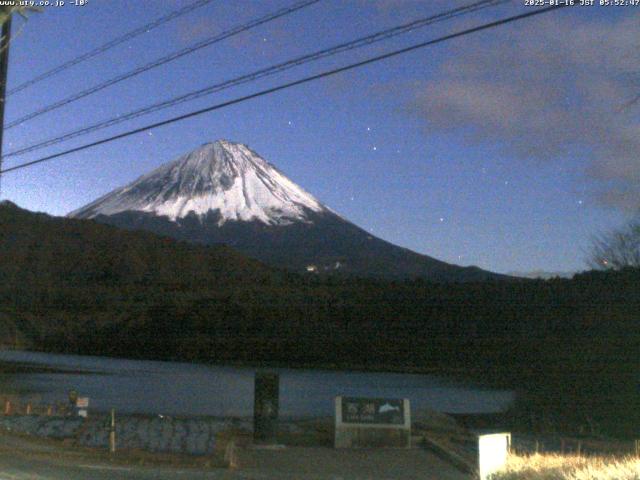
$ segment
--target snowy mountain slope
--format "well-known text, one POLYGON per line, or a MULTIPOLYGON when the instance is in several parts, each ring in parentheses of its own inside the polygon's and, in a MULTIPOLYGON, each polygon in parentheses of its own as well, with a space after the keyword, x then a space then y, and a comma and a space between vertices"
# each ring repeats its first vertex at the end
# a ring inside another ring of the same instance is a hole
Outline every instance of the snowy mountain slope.
POLYGON ((244 145, 219 140, 201 147, 69 214, 73 217, 93 219, 127 229, 140 229, 198 244, 227 244, 247 255, 272 265, 300 272, 334 273, 381 278, 423 278, 435 281, 482 281, 504 277, 473 267, 459 267, 397 246, 373 236, 333 212, 244 145))
POLYGON ((219 140, 202 146, 194 151, 160 167, 130 184, 114 191, 78 210, 71 213, 72 217, 93 218, 99 215, 112 215, 126 211, 148 212, 174 221, 191 213, 201 216, 211 211, 218 211, 220 215, 218 222, 220 226, 229 221, 258 221, 268 225, 286 225, 296 221, 306 221, 306 211, 321 212, 327 210, 313 196, 303 190, 254 152, 244 145, 219 140))

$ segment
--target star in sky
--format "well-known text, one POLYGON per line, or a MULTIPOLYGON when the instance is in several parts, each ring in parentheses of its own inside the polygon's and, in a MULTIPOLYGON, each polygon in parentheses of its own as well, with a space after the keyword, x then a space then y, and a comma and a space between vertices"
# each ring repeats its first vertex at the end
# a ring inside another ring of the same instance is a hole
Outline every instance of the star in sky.
MULTIPOLYGON (((77 161, 59 161, 55 176, 43 166, 3 177, 3 196, 26 208, 62 215, 216 137, 231 138, 250 145, 292 177, 295 182, 368 228, 377 220, 376 230, 383 239, 446 261, 455 262, 464 248, 464 262, 500 272, 537 269, 570 270, 582 268, 584 259, 577 242, 589 243, 589 233, 607 230, 624 221, 626 214, 599 207, 590 190, 580 191, 582 157, 560 151, 554 163, 521 162, 509 146, 516 138, 518 145, 556 154, 566 139, 589 154, 605 133, 611 135, 610 149, 634 143, 608 126, 583 139, 581 128, 572 128, 542 145, 538 133, 557 112, 554 96, 542 100, 534 95, 523 95, 522 105, 509 105, 510 97, 505 94, 489 102, 472 100, 453 109, 460 97, 448 84, 452 79, 479 92, 495 92, 497 79, 484 75, 496 70, 515 93, 531 90, 530 79, 546 76, 548 61, 531 40, 539 31, 568 38, 567 32, 584 32, 591 39, 610 33, 610 39, 630 28, 620 15, 567 9, 557 20, 567 30, 536 20, 510 31, 510 26, 482 38, 430 50, 428 55, 399 56, 395 62, 380 62, 375 69, 343 79, 348 88, 332 88, 328 95, 309 99, 309 92, 325 92, 323 83, 289 90, 229 109, 121 140, 99 150, 74 154, 77 161), (496 122, 506 128, 498 129, 485 120, 485 109, 493 106, 506 104, 496 122), (505 222, 521 225, 507 239, 495 234, 496 225, 505 222), (455 212, 455 219, 445 227, 448 217, 434 217, 441 229, 421 220, 439 211, 455 212), (539 225, 550 217, 566 225, 546 234, 539 225), (504 52, 526 59, 514 68, 499 61, 504 52), (520 194, 517 202, 504 202, 504 196, 513 193, 512 176, 520 194), (522 110, 533 116, 518 127, 514 121, 522 110), (469 78, 457 78, 458 66, 468 68, 469 78), (544 244, 545 255, 531 256, 531 250, 544 244), (258 122, 232 121, 249 117, 260 111, 258 122), (426 200, 429 208, 417 213, 414 205, 426 200), (396 156, 392 170, 388 163, 395 144, 396 156), (337 156, 351 160, 333 166, 337 156), (543 101, 537 113, 527 108, 543 101), (549 201, 539 202, 541 190, 549 201), (478 138, 466 135, 477 128, 478 138), (379 212, 387 209, 394 214, 381 216, 379 212), (281 142, 285 132, 291 145, 281 142), (384 155, 370 156, 384 147, 384 155), (480 170, 482 182, 473 182, 480 170), (99 170, 101 178, 87 174, 99 170), (103 155, 111 161, 98 160, 103 155)), ((366 22, 356 24, 369 9, 361 2, 344 2, 344 8, 324 12, 335 28, 326 33, 324 22, 315 22, 311 11, 276 25, 266 24, 245 42, 220 42, 215 48, 130 80, 123 89, 114 88, 67 107, 64 114, 43 116, 39 123, 5 132, 6 149, 14 149, 45 137, 59 135, 99 119, 120 118, 131 109, 129 92, 140 92, 140 107, 167 98, 166 85, 178 80, 182 68, 190 73, 183 93, 253 69, 252 65, 267 66, 263 57, 277 54, 273 64, 344 41, 372 32, 366 22), (206 60, 215 55, 217 71, 206 60), (298 36, 296 29, 304 24, 304 35, 298 36), (269 45, 270 35, 279 46, 269 45)), ((29 23, 11 52, 10 82, 14 86, 73 57, 68 50, 46 48, 55 34, 95 40, 97 32, 104 33, 101 43, 134 28, 143 15, 156 18, 171 11, 170 2, 129 2, 114 0, 95 5, 95 15, 75 17, 61 22, 53 16, 39 15, 37 25, 29 23), (121 6, 134 12, 132 22, 120 22, 121 6)), ((626 45, 618 55, 601 56, 570 48, 562 50, 573 63, 557 72, 559 78, 575 73, 575 81, 557 89, 561 104, 571 103, 561 114, 583 126, 581 116, 601 114, 616 124, 627 116, 607 113, 620 97, 593 99, 574 90, 576 86, 612 82, 627 67, 622 56, 634 50, 626 45), (611 71, 593 72, 591 65, 611 65, 611 71)), ((173 52, 177 46, 160 42, 155 30, 134 43, 123 45, 112 56, 81 64, 51 80, 52 98, 57 90, 81 86, 84 79, 110 75, 111 61, 135 48, 150 49, 145 59, 129 59, 136 65, 173 52)), ((15 118, 54 100, 36 88, 7 104, 6 119, 15 118)), ((227 17, 229 27, 271 12, 270 2, 239 1, 256 12, 242 12, 242 18, 227 17)), ((212 21, 227 10, 213 2, 208 13, 212 21)), ((142 123, 149 124, 167 118, 171 113, 156 112, 142 123)), ((182 35, 180 27, 166 25, 165 35, 182 35)), ((400 37, 394 40, 399 48, 413 43, 415 39, 400 37)), ((408 2, 425 5, 425 13, 437 13, 428 2, 408 2)), ((611 168, 625 161, 607 157, 611 168)))

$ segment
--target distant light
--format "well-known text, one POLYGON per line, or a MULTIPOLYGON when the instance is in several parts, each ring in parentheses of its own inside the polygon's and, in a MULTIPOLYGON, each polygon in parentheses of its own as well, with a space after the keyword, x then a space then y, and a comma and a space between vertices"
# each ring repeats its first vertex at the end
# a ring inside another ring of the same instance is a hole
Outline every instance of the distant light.
POLYGON ((377 149, 376 145, 375 147, 374 145, 373 150, 376 151, 377 149))
POLYGON ((440 222, 444 222, 444 218, 442 217, 440 217, 439 220, 440 222))

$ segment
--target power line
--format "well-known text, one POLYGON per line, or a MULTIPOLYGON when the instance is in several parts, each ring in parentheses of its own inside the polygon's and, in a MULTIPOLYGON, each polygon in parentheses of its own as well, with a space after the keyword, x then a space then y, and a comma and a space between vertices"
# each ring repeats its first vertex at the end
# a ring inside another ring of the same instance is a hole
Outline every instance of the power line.
POLYGON ((51 77, 82 62, 99 55, 119 45, 145 33, 179 17, 191 12, 212 2, 214 0, 198 0, 192 3, 174 11, 151 22, 113 39, 110 41, 84 54, 80 55, 41 74, 9 90, 7 95, 11 95, 27 88, 35 84, 51 77))
POLYGON ((94 86, 76 93, 64 99, 36 110, 7 124, 4 129, 9 129, 51 111, 62 107, 118 83, 165 64, 230 37, 234 36, 266 23, 285 16, 319 2, 320 0, 303 0, 288 7, 283 8, 247 23, 238 26, 185 48, 165 56, 94 86))
POLYGON ((217 110, 246 101, 317 80, 410 52, 460 37, 486 30, 565 7, 566 3, 537 9, 521 14, 501 19, 464 30, 377 56, 368 59, 277 86, 185 114, 96 141, 5 169, 0 172, 2 174, 25 168, 57 158, 81 151, 146 131, 217 110))
POLYGON ((179 96, 132 111, 59 136, 47 139, 15 150, 6 154, 5 158, 21 155, 42 149, 53 145, 134 119, 139 117, 230 88, 282 72, 301 65, 378 42, 439 22, 487 8, 510 2, 512 0, 482 0, 474 3, 378 32, 311 53, 219 83, 179 96))

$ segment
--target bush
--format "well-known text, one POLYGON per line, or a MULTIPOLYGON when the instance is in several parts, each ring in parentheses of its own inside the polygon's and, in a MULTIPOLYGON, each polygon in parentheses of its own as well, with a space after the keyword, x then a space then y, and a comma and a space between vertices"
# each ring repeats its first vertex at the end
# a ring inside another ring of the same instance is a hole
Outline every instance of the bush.
POLYGON ((515 455, 510 455, 507 465, 502 472, 491 475, 491 480, 640 480, 640 458, 634 457, 600 457, 566 456, 555 454, 537 454, 529 456, 515 455))

